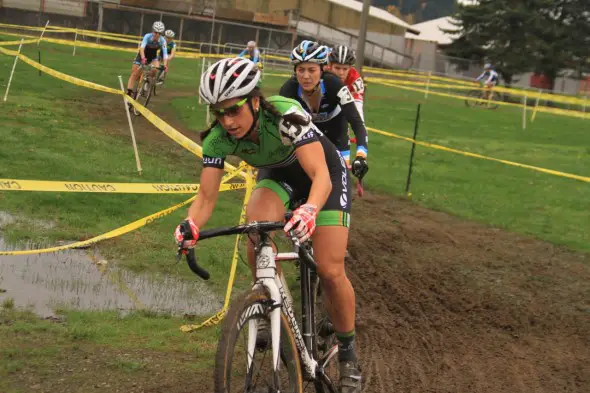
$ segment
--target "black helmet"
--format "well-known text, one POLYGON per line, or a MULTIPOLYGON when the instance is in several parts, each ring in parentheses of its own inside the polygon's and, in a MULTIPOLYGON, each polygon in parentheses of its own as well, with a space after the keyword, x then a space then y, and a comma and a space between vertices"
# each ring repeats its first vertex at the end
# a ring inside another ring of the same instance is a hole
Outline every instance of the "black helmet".
POLYGON ((344 45, 338 45, 331 49, 329 57, 329 62, 333 64, 340 64, 355 65, 356 59, 355 52, 350 48, 344 45))

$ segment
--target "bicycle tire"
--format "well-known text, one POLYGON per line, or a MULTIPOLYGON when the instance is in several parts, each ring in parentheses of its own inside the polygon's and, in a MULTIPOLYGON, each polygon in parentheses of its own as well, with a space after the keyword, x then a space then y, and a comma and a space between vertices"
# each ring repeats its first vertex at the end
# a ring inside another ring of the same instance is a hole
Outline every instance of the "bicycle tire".
MULTIPOLYGON (((137 96, 136 101, 142 105, 147 108, 150 101, 154 86, 150 77, 146 80, 142 80, 138 87, 138 92, 137 96), (146 90, 146 94, 142 94, 142 90, 146 90), (148 85, 147 89, 143 87, 147 84, 148 85)), ((136 110, 134 111, 137 117, 142 114, 136 110)))
MULTIPOLYGON (((273 302, 267 293, 262 289, 258 289, 247 292, 231 304, 224 321, 221 336, 219 341, 215 360, 214 381, 214 393, 223 393, 244 392, 244 378, 238 386, 231 386, 231 379, 234 374, 246 371, 247 367, 238 363, 235 371, 232 366, 236 357, 235 348, 241 331, 247 333, 247 321, 257 318, 263 318, 267 319, 273 302)), ((295 342, 295 338, 285 315, 281 313, 281 362, 279 370, 286 373, 290 385, 286 388, 281 386, 280 392, 291 393, 303 393, 302 372, 299 355, 295 342)), ((259 352, 255 352, 254 358, 259 352)), ((269 392, 272 387, 268 386, 269 392)))
MULTIPOLYGON (((327 337, 322 339, 322 341, 318 343, 319 339, 319 331, 321 327, 322 319, 328 315, 323 304, 323 292, 320 280, 317 279, 313 293, 315 329, 312 352, 314 357, 319 363, 327 352, 334 345, 336 345, 336 338, 334 333, 327 337)), ((329 369, 324 371, 333 383, 338 383, 339 377, 339 369, 338 360, 337 357, 328 364, 329 369)), ((330 393, 335 390, 338 386, 327 386, 325 382, 320 377, 314 381, 315 393, 330 393)))
POLYGON ((465 105, 468 107, 472 108, 478 105, 479 103, 480 102, 473 99, 480 99, 481 97, 481 91, 477 90, 472 90, 467 93, 467 97, 465 100, 465 105))
POLYGON ((498 108, 499 106, 498 102, 503 100, 501 94, 494 91, 491 92, 492 96, 489 104, 487 105, 488 109, 494 110, 498 108))

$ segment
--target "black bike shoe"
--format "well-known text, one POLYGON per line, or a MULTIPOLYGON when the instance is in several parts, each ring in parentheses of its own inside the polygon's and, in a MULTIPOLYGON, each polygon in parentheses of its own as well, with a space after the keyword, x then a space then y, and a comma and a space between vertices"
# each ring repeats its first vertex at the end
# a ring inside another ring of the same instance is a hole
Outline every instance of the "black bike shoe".
POLYGON ((349 361, 341 361, 340 364, 340 393, 361 393, 361 382, 362 378, 359 366, 355 362, 349 361))

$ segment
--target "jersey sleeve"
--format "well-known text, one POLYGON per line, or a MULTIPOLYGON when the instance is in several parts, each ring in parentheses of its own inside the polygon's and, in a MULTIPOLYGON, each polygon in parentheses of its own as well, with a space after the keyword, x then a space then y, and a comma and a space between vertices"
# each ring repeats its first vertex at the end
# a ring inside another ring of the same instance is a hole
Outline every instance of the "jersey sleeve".
POLYGON ((287 119, 281 118, 278 123, 278 129, 281 140, 284 145, 299 147, 318 140, 318 135, 321 134, 311 120, 311 115, 304 111, 298 102, 294 100, 281 97, 270 97, 269 101, 282 115, 296 115, 308 124, 295 124, 287 119))
POLYGON ((247 49, 245 49, 241 51, 238 55, 238 57, 244 57, 247 53, 248 52, 247 49))
POLYGON ((368 153, 368 134, 362 117, 359 113, 353 96, 348 87, 343 84, 337 77, 329 78, 328 92, 332 91, 336 92, 336 99, 341 107, 343 114, 350 125, 354 133, 357 140, 357 156, 362 156, 366 157, 368 153))
POLYGON ((141 48, 145 49, 147 46, 148 42, 151 37, 151 33, 149 33, 144 36, 144 37, 141 44, 141 48))
POLYGON ((252 60, 254 63, 258 63, 260 60, 260 51, 257 49, 255 49, 252 60))
POLYGON ((225 157, 235 150, 230 141, 225 137, 224 132, 220 125, 217 125, 204 140, 202 145, 203 151, 203 167, 212 167, 220 169, 224 169, 225 157))
POLYGON ((160 45, 163 59, 167 59, 168 58, 167 43, 164 37, 160 37, 160 45))

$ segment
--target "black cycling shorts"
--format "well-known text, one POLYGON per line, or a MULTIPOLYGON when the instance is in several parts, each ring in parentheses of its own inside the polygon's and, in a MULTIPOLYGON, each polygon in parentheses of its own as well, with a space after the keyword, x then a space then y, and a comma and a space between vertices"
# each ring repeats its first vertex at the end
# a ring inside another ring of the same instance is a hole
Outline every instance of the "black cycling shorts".
MULTIPOLYGON (((341 226, 350 227, 351 196, 350 182, 346 165, 342 157, 331 142, 324 137, 320 137, 319 140, 323 147, 332 185, 332 189, 325 203, 316 220, 316 226, 341 226)), ((286 208, 292 210, 306 202, 313 183, 297 161, 287 167, 269 168, 261 168, 258 172, 256 188, 268 188, 275 192, 282 200, 286 208)))

